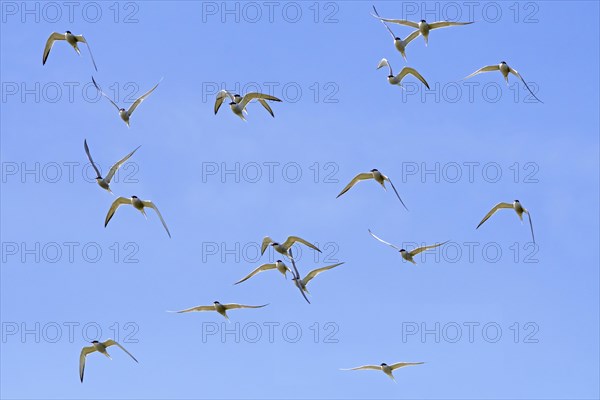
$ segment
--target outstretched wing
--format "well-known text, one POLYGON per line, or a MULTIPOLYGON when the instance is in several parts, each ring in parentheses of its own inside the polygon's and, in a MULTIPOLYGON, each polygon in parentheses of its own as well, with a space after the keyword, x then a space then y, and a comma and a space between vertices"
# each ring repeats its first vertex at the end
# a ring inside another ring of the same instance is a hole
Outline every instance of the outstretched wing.
POLYGON ((401 81, 406 75, 410 74, 414 76, 418 79, 429 89, 431 89, 430 88, 427 82, 424 78, 416 69, 409 67, 404 67, 401 71, 396 77, 397 79, 401 81))
POLYGON ((386 176, 385 179, 389 182, 397 196, 400 201, 407 211, 408 211, 408 209, 400 197, 399 194, 396 189, 391 180, 386 176))
POLYGON ((486 221, 497 211, 500 209, 505 208, 513 208, 513 204, 509 203, 502 202, 500 203, 499 203, 491 209, 481 221, 476 228, 477 229, 486 221))
POLYGON ((380 17, 374 5, 373 7, 374 13, 375 13, 374 15, 372 14, 374 17, 379 19, 386 28, 394 40, 396 39, 396 37, 392 30, 389 27, 380 17))
POLYGON ((344 264, 344 262, 340 262, 342 263, 338 263, 324 267, 310 271, 303 280, 302 280, 305 286, 315 277, 319 274, 325 271, 329 270, 338 266, 344 264))
POLYGON ((453 26, 461 26, 471 24, 474 22, 460 22, 442 21, 438 21, 440 22, 436 22, 429 24, 430 31, 431 30, 436 29, 453 26))
POLYGON ((419 29, 419 24, 416 22, 400 19, 393 19, 383 18, 378 16, 374 16, 381 21, 399 24, 419 29))
POLYGON ((411 251, 410 252, 411 255, 414 256, 426 250, 438 247, 448 243, 448 241, 447 241, 433 245, 420 247, 415 249, 411 251))
POLYGON ((141 145, 135 149, 127 155, 112 166, 109 171, 105 178, 105 180, 109 183, 112 178, 118 169, 134 154, 141 145))
POLYGON ((216 115, 223 102, 226 97, 228 97, 233 101, 234 101, 234 97, 231 93, 226 90, 220 90, 217 95, 214 106, 214 111, 215 115, 216 115))
POLYGON ((105 221, 105 228, 109 222, 118 208, 119 207, 124 204, 131 204, 131 200, 128 198, 122 197, 118 197, 112 204, 106 216, 105 221))
POLYGON ((87 354, 94 352, 96 350, 94 346, 90 346, 86 347, 83 347, 80 354, 79 367, 80 379, 82 383, 83 381, 84 372, 86 359, 87 354))
POLYGON ((536 100, 542 103, 543 103, 533 92, 527 84, 525 80, 523 78, 517 71, 510 67, 509 68, 509 72, 518 77, 523 83, 527 89, 536 100))
POLYGON ((527 213, 530 225, 532 236, 533 243, 535 244, 535 240, 534 233, 533 229, 531 216, 529 211, 524 211, 527 213))
POLYGON ((393 370, 404 367, 409 366, 420 365, 425 363, 423 362, 400 362, 390 365, 390 368, 393 370))
POLYGON ((147 207, 154 209, 159 217, 163 225, 169 236, 170 238, 171 236, 171 235, 165 221, 164 220, 160 212, 156 206, 152 201, 143 201, 144 206, 147 207))
POLYGON ((105 347, 109 347, 115 345, 118 347, 130 356, 134 361, 138 362, 138 360, 129 352, 121 345, 117 342, 111 339, 109 339, 102 343, 105 347))
POLYGON ((405 38, 404 41, 405 46, 406 46, 412 41, 420 35, 420 31, 418 29, 414 31, 405 38))
POLYGON ((287 249, 291 248, 292 245, 296 242, 303 244, 319 252, 321 252, 321 250, 311 243, 299 237, 295 236, 289 236, 285 242, 284 242, 283 246, 287 249))
POLYGON ((387 66, 389 69, 389 75, 393 75, 392 68, 387 59, 386 58, 382 58, 377 67, 377 69, 379 69, 385 66, 387 66))
POLYGON ((400 248, 390 243, 385 241, 378 237, 373 233, 372 233, 369 228, 368 232, 371 233, 369 234, 379 241, 399 251, 400 249, 400 248))
POLYGON ((215 311, 215 307, 212 305, 208 306, 198 306, 182 310, 178 311, 168 311, 171 312, 179 313, 194 312, 213 311, 215 311))
POLYGON ((79 42, 85 43, 88 48, 89 53, 95 69, 97 72, 98 70, 94 60, 93 55, 90 48, 89 44, 83 36, 84 35, 75 35, 75 39, 79 42))
POLYGON ((265 236, 263 240, 261 246, 261 255, 263 255, 268 246, 272 243, 273 243, 273 241, 269 236, 265 236))
POLYGON ((130 116, 138 106, 153 92, 162 81, 162 77, 161 80, 151 89, 136 100, 130 107, 127 112, 130 116))
POLYGON ((264 94, 256 92, 253 92, 246 94, 239 103, 240 106, 243 110, 249 102, 255 99, 262 99, 281 102, 282 100, 276 97, 266 94, 264 94))
POLYGON ((273 118, 274 116, 274 115, 273 111, 265 99, 259 98, 258 101, 270 114, 273 118))
POLYGON ((261 305, 257 306, 244 305, 233 303, 229 303, 231 304, 225 304, 224 306, 226 310, 235 309, 239 309, 250 308, 254 309, 255 308, 261 308, 267 306, 268 304, 261 305))
POLYGON ((347 184, 345 188, 335 197, 338 198, 345 193, 350 189, 357 183, 360 181, 373 178, 373 174, 371 173, 361 173, 357 175, 356 175, 349 184, 347 184))
POLYGON ((84 141, 84 148, 86 152, 88 158, 92 166, 96 172, 97 173, 97 177, 101 177, 101 174, 99 170, 95 164, 91 156, 87 142, 85 138, 84 141))
POLYGON ((382 369, 381 366, 375 365, 365 365, 363 366, 353 368, 343 369, 340 370, 350 371, 348 370, 380 370, 382 369))
POLYGON ((104 93, 96 82, 93 76, 92 77, 92 81, 97 90, 101 93, 101 95, 108 99, 113 105, 117 110, 120 110, 119 106, 107 95, 104 93))
POLYGON ((464 78, 463 80, 469 79, 470 78, 481 73, 486 72, 496 71, 500 69, 499 65, 489 65, 491 66, 486 66, 481 68, 473 73, 464 78))
POLYGON ((239 281, 234 284, 235 285, 236 285, 245 281, 257 274, 264 271, 274 269, 276 268, 276 264, 272 263, 274 264, 264 264, 258 267, 245 277, 239 281))
POLYGON ((59 40, 66 40, 65 35, 57 32, 53 32, 49 37, 47 40, 44 51, 43 56, 43 65, 45 65, 51 49, 54 43, 54 41, 59 40))

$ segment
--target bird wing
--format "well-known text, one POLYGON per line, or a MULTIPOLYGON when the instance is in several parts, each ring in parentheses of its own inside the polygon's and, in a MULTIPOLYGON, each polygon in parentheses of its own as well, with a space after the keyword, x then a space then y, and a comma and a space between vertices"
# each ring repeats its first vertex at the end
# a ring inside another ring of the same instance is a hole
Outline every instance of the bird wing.
POLYGON ((49 37, 47 40, 44 51, 43 56, 43 65, 45 64, 49 55, 51 49, 55 40, 66 40, 65 35, 57 32, 53 32, 49 37))
POLYGON ((499 203, 490 210, 481 221, 476 228, 477 229, 486 221, 497 211, 500 209, 505 208, 513 208, 513 205, 510 203, 500 202, 502 203, 499 203))
POLYGON ((461 26, 471 24, 474 22, 460 22, 442 21, 438 21, 440 22, 436 22, 429 24, 430 31, 431 30, 436 29, 453 26, 461 26))
POLYGON ((315 277, 319 274, 325 271, 329 270, 345 263, 343 262, 339 263, 338 263, 324 267, 310 271, 302 281, 305 286, 315 277))
POLYGON ((264 94, 256 92, 252 92, 247 94, 246 94, 239 103, 240 106, 243 110, 247 104, 251 101, 255 99, 262 99, 281 102, 282 100, 276 97, 266 94, 264 94))
POLYGON ((353 370, 380 370, 382 369, 381 366, 375 365, 366 365, 362 366, 353 368, 343 369, 341 369, 346 371, 353 370))
POLYGON ((424 364, 424 362, 400 362, 390 365, 390 367, 393 370, 404 367, 408 366, 412 366, 417 365, 424 364))
POLYGON ((96 64, 94 60, 93 55, 90 48, 89 44, 83 36, 84 35, 75 35, 75 38, 77 42, 80 42, 85 43, 88 48, 89 53, 94 66, 95 70, 98 71, 96 64))
POLYGON ((153 92, 162 81, 162 77, 161 79, 154 87, 144 94, 137 99, 130 107, 127 112, 130 116, 138 106, 153 92))
POLYGON ((406 47, 412 40, 413 40, 419 36, 420 35, 420 31, 417 29, 410 34, 403 40, 406 47))
POLYGON ((223 102, 226 97, 230 97, 231 101, 234 101, 234 97, 229 91, 225 90, 222 90, 218 92, 215 102, 214 107, 214 111, 215 115, 216 115, 223 102))
POLYGON ((499 65, 489 65, 491 66, 486 66, 481 68, 473 73, 469 75, 462 80, 464 80, 468 79, 478 74, 485 72, 496 71, 500 69, 499 65))
POLYGON ((420 80, 428 89, 430 88, 427 82, 424 78, 416 69, 409 67, 404 67, 401 71, 396 77, 397 79, 401 81, 406 75, 410 74, 414 76, 420 80))
POLYGON ((245 281, 257 274, 263 271, 274 269, 276 268, 276 264, 272 263, 273 264, 264 264, 258 267, 245 277, 239 281, 234 284, 235 285, 236 285, 245 281))
POLYGON ((386 176, 385 179, 386 180, 389 182, 397 196, 400 201, 407 211, 408 211, 408 209, 400 197, 398 192, 390 179, 386 176))
POLYGON ((265 99, 259 98, 258 100, 261 105, 269 112, 272 117, 274 117, 274 115, 273 111, 265 99))
POLYGON ((108 99, 118 111, 120 108, 109 96, 104 93, 96 82, 93 76, 92 77, 92 81, 97 90, 101 93, 101 95, 108 99))
POLYGON ((123 197, 118 197, 112 204, 106 216, 105 221, 105 227, 106 227, 108 223, 112 218, 116 211, 119 206, 126 204, 131 204, 131 199, 123 197))
POLYGON ((291 248, 292 245, 296 242, 298 242, 307 246, 319 252, 321 252, 321 250, 311 243, 299 237, 295 236, 289 236, 285 242, 284 241, 283 246, 287 249, 291 248))
POLYGON ((381 21, 399 24, 419 29, 419 24, 416 22, 400 19, 391 19, 383 18, 378 16, 374 16, 377 18, 381 21))
POLYGON ((357 175, 356 175, 348 185, 340 192, 336 198, 338 198, 345 193, 357 183, 360 181, 373 178, 373 174, 371 173, 361 173, 357 175))
POLYGON ((385 66, 387 66, 389 69, 389 74, 392 75, 393 75, 392 68, 387 59, 386 58, 382 58, 377 67, 377 69, 379 69, 385 66))
POLYGON ((446 241, 444 242, 428 246, 425 246, 417 248, 411 251, 410 252, 411 255, 414 256, 426 250, 438 247, 443 245, 449 241, 446 241))
POLYGON ((101 177, 102 176, 99 170, 95 164, 91 156, 88 145, 87 146, 87 142, 84 138, 84 148, 86 152, 88 158, 90 162, 97 174, 97 177, 101 177))
POLYGON ((523 83, 527 89, 536 100, 543 103, 533 92, 529 87, 523 77, 517 71, 510 67, 509 68, 509 72, 518 77, 523 83))
POLYGON ((266 249, 273 241, 269 236, 266 236, 263 240, 261 246, 261 255, 263 255, 266 249))
POLYGON ((163 225, 169 236, 170 238, 171 236, 171 235, 165 221, 164 220, 160 212, 156 206, 152 201, 146 200, 147 201, 143 201, 144 206, 147 207, 154 209, 159 217, 163 225))
POLYGON ((526 210, 525 212, 527 213, 530 225, 532 236, 533 243, 535 243, 535 239, 533 229, 531 216, 529 211, 526 210))
POLYGON ((109 339, 102 343, 105 347, 109 347, 115 345, 118 347, 130 356, 134 361, 138 362, 138 360, 129 352, 121 345, 117 342, 111 339, 109 339))
POLYGON ((215 311, 215 307, 212 305, 208 305, 210 306, 198 306, 182 310, 178 311, 170 311, 173 312, 177 313, 196 312, 211 311, 215 311))
POLYGON ((257 306, 244 305, 233 303, 229 303, 231 304, 225 304, 224 306, 226 310, 235 309, 254 308, 261 308, 267 306, 268 304, 261 305, 257 306))
POLYGON ((135 149, 127 155, 112 166, 109 171, 105 178, 105 180, 106 180, 108 184, 118 169, 134 154, 141 145, 135 149))
POLYGON ((396 37, 392 30, 389 27, 380 17, 374 5, 373 8, 375 14, 374 15, 372 14, 375 18, 379 19, 380 21, 386 28, 394 40, 396 39, 396 37))
POLYGON ((372 236, 379 241, 399 251, 401 249, 396 246, 390 243, 385 241, 378 237, 370 231, 370 229, 368 230, 371 236, 372 236))
POLYGON ((88 347, 83 347, 80 354, 79 367, 80 379, 82 383, 83 381, 84 371, 85 367, 85 363, 87 354, 89 354, 97 350, 94 346, 86 346, 88 347))

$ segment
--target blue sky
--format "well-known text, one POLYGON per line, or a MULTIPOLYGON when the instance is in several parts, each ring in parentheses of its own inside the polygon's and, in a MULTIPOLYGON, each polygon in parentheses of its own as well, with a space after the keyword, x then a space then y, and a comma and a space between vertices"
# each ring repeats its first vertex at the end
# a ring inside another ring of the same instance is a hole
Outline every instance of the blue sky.
MULTIPOLYGON (((275 3, 157 2, 75 3, 71 16, 64 3, 34 3, 2 2, 1 69, 2 93, 1 144, 2 171, 1 394, 2 398, 599 398, 598 151, 598 24, 575 22, 598 20, 597 2, 476 3, 473 10, 463 3, 375 2, 382 17, 437 20, 474 17, 475 25, 432 31, 427 48, 420 37, 409 45, 405 64, 381 23, 370 16, 372 2, 275 3), (306 304, 292 284, 275 272, 266 272, 236 287, 232 284, 263 262, 275 260, 272 253, 257 257, 257 244, 267 234, 280 241, 289 235, 298 235, 322 247, 322 255, 303 249, 297 264, 302 273, 337 261, 346 263, 317 277, 309 286, 312 304, 306 304), (169 239, 152 210, 147 221, 132 208, 120 208, 106 229, 102 223, 114 197, 94 184, 83 146, 84 138, 103 170, 137 146, 142 145, 111 186, 115 194, 154 200, 174 236, 169 239), (225 107, 213 115, 214 88, 248 91, 258 88, 285 100, 273 105, 274 119, 253 102, 245 124, 225 107), (482 74, 465 83, 459 80, 477 69, 504 59, 535 87, 544 104, 527 101, 525 89, 512 76, 508 88, 499 73, 482 74), (137 365, 118 349, 111 348, 112 362, 97 353, 88 356, 84 384, 78 380, 78 352, 95 337, 117 339, 140 361, 137 365), (80 58, 66 43, 56 43, 45 66, 40 63, 44 44, 50 32, 68 30, 86 36, 100 71, 94 71, 85 45, 80 58), (106 99, 98 98, 90 84, 92 74, 118 104, 126 104, 164 78, 156 91, 134 112, 129 130, 106 99), (361 183, 337 200, 334 196, 358 173, 377 168, 392 179, 410 211, 372 181, 361 183), (216 301, 270 305, 260 310, 232 310, 229 326, 217 313, 173 314, 165 312, 216 301), (511 210, 503 210, 476 231, 475 226, 495 203, 518 199, 531 211, 538 247, 532 248, 529 229, 511 210), (416 67, 433 89, 426 94, 414 78, 407 78, 405 91, 386 82, 387 71, 374 68, 386 56, 397 74, 404 65, 416 67), (388 241, 409 247, 449 240, 449 244, 408 264, 397 253, 370 237, 367 228, 388 241), (339 371, 356 365, 425 360, 425 365, 394 371, 398 385, 377 371, 339 371)), ((406 38, 411 28, 393 25, 395 34, 406 38)))

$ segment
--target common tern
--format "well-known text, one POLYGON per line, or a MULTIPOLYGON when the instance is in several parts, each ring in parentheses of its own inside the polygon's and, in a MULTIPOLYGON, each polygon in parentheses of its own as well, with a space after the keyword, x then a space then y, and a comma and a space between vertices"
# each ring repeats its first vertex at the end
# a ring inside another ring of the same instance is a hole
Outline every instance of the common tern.
POLYGON ((420 247, 414 249, 410 251, 405 250, 398 247, 390 243, 385 241, 378 237, 369 230, 369 232, 374 238, 383 243, 399 251, 402 257, 406 260, 414 264, 416 264, 413 257, 426 250, 438 247, 444 245, 449 241, 447 241, 433 245, 420 247))
POLYGON ((500 64, 487 66, 483 67, 471 74, 464 78, 464 80, 468 79, 474 76, 485 72, 500 71, 502 74, 508 86, 508 75, 511 74, 519 78, 527 89, 536 100, 543 103, 539 98, 535 95, 519 72, 510 67, 505 61, 501 61, 500 64))
POLYGON ((373 169, 369 172, 365 173, 361 173, 355 176, 347 186, 338 194, 336 198, 338 198, 344 194, 356 184, 361 181, 369 179, 373 179, 380 184, 387 191, 385 185, 385 181, 389 182, 398 198, 407 211, 408 210, 406 206, 400 197, 395 187, 392 182, 387 176, 383 175, 378 169, 373 169))
POLYGON ((339 263, 316 269, 311 271, 302 279, 295 277, 292 279, 298 288, 307 293, 309 293, 306 286, 307 286, 309 282, 319 274, 325 271, 329 270, 345 263, 343 262, 339 263))
POLYGON ((420 73, 413 68, 407 67, 402 68, 401 72, 395 76, 393 75, 392 68, 387 59, 383 58, 378 64, 377 69, 379 69, 385 66, 389 67, 389 74, 387 78, 388 82, 392 85, 398 85, 402 87, 401 83, 404 77, 410 74, 414 76, 418 79, 430 90, 428 83, 420 73))
POLYGON ((388 376, 396 383, 395 379, 393 375, 393 371, 397 369, 409 366, 412 366, 424 364, 424 362, 400 362, 390 365, 383 363, 379 365, 366 365, 358 367, 346 369, 341 369, 345 371, 354 370, 379 370, 383 372, 388 376))
MULTIPOLYGON (((397 37, 385 22, 380 19, 380 21, 386 28, 391 35, 394 41, 394 45, 396 49, 400 52, 404 60, 407 61, 405 52, 407 47, 410 42, 420 35, 420 31, 418 29, 413 32, 409 35, 403 40, 399 37, 397 37)), ((373 7, 376 18, 380 18, 378 13, 374 6, 373 7)))
POLYGON ((192 312, 215 311, 222 315, 229 321, 230 321, 226 311, 233 309, 256 308, 261 308, 267 306, 268 304, 261 305, 257 306, 244 305, 232 303, 228 304, 222 304, 217 301, 213 301, 213 305, 202 306, 198 306, 178 311, 171 311, 169 312, 181 313, 192 312))
POLYGON ((152 201, 139 199, 137 196, 131 196, 130 198, 120 197, 115 200, 112 204, 106 216, 105 223, 105 228, 118 208, 122 205, 131 205, 138 210, 147 218, 146 213, 144 209, 146 207, 154 209, 159 217, 170 238, 171 235, 165 222, 160 212, 156 206, 152 201))
POLYGON ((147 92, 138 98, 127 110, 124 108, 120 108, 109 96, 104 93, 96 82, 92 76, 93 83, 96 88, 101 94, 103 96, 109 100, 114 107, 118 110, 120 118, 126 123, 129 128, 130 124, 130 119, 132 114, 139 105, 153 92, 162 81, 162 79, 151 89, 147 92))
POLYGON ((431 30, 448 27, 455 26, 461 26, 471 24, 474 22, 461 22, 441 21, 430 23, 428 23, 423 19, 418 22, 400 19, 393 19, 383 18, 378 16, 372 15, 382 21, 387 22, 399 24, 407 26, 418 29, 419 32, 423 37, 427 46, 428 42, 428 37, 431 30))
POLYGON ((103 179, 98 168, 95 164, 91 156, 88 145, 86 140, 84 138, 84 148, 89 160, 97 175, 96 180, 99 186, 104 189, 112 193, 113 193, 109 186, 111 180, 117 171, 135 152, 140 146, 139 146, 127 155, 112 166, 106 176, 103 179))
POLYGON ((261 246, 261 255, 263 255, 268 246, 273 246, 274 250, 281 254, 291 258, 291 254, 290 250, 294 243, 298 242, 307 246, 319 252, 322 252, 316 246, 301 238, 296 236, 289 236, 284 243, 279 243, 274 241, 267 235, 263 240, 261 246))
POLYGON ((499 203, 492 208, 481 221, 476 228, 477 229, 494 214, 498 210, 507 208, 512 209, 516 212, 522 223, 523 221, 523 213, 527 214, 529 220, 531 231, 533 243, 535 243, 535 241, 530 212, 522 206, 519 200, 514 200, 514 203, 507 203, 503 202, 499 203))
POLYGON ((231 101, 229 104, 232 111, 242 119, 245 121, 244 113, 247 113, 246 108, 247 104, 255 100, 259 101, 262 106, 274 117, 274 114, 271 108, 266 101, 266 100, 282 102, 279 98, 266 94, 255 92, 249 93, 242 97, 238 94, 233 94, 226 90, 221 90, 217 95, 214 107, 214 112, 216 115, 225 98, 229 97, 231 101))
POLYGON ((43 56, 43 64, 44 66, 55 41, 60 40, 65 40, 73 47, 76 52, 80 55, 80 51, 77 44, 79 42, 86 44, 90 53, 90 56, 96 71, 97 69, 89 44, 83 36, 84 35, 73 35, 70 31, 66 31, 64 34, 56 32, 52 33, 47 40, 44 51, 43 56))
POLYGON ((138 360, 122 346, 118 343, 111 339, 109 339, 104 342, 100 342, 95 340, 91 342, 92 346, 83 347, 80 354, 79 370, 80 374, 80 379, 82 383, 83 381, 84 373, 86 358, 87 355, 96 351, 104 355, 110 359, 111 358, 106 349, 111 346, 116 345, 131 357, 134 361, 138 362, 138 360))
POLYGON ((287 271, 292 272, 289 267, 284 264, 282 260, 278 260, 274 263, 270 263, 264 264, 258 267, 245 277, 233 285, 236 285, 245 281, 257 274, 261 272, 269 270, 276 269, 287 278, 287 271))

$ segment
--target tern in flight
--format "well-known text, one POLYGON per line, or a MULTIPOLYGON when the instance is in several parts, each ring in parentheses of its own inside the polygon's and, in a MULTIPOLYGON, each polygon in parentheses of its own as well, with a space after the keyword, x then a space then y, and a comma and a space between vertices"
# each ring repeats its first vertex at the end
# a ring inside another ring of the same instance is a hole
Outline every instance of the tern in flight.
POLYGON ((387 78, 388 82, 392 85, 397 85, 402 87, 401 82, 407 75, 411 74, 421 81, 429 90, 430 88, 427 82, 421 74, 413 68, 409 67, 404 67, 399 74, 395 76, 393 75, 392 68, 387 59, 383 58, 378 64, 377 69, 379 69, 385 66, 389 67, 389 74, 387 78))
POLYGON ((111 346, 115 345, 122 349, 126 353, 135 361, 138 362, 138 360, 122 346, 118 343, 111 339, 109 339, 104 342, 100 342, 95 340, 91 342, 92 346, 83 347, 80 354, 79 370, 80 374, 80 379, 82 383, 83 381, 84 373, 86 358, 87 355, 96 351, 104 355, 110 359, 111 358, 106 349, 111 346))
POLYGON ((280 244, 280 243, 274 241, 267 235, 263 240, 261 246, 261 255, 263 255, 268 246, 273 246, 274 250, 281 254, 286 256, 292 258, 291 253, 291 248, 293 244, 297 242, 305 245, 319 252, 322 252, 316 246, 305 240, 299 237, 295 236, 289 236, 284 243, 280 244))
POLYGON ((390 179, 386 176, 376 169, 373 169, 369 172, 365 173, 361 173, 355 176, 347 186, 340 192, 336 198, 338 198, 351 189, 354 185, 363 180, 373 179, 380 184, 387 192, 387 188, 385 186, 385 181, 388 181, 392 187, 398 198, 407 211, 408 210, 406 206, 400 197, 395 187, 390 179))
POLYGON ((245 277, 233 285, 236 285, 245 281, 257 274, 261 272, 269 270, 276 269, 287 279, 287 271, 292 272, 289 267, 288 267, 280 260, 278 260, 274 263, 270 263, 264 264, 258 267, 245 277))
POLYGON ((112 166, 106 176, 107 177, 102 178, 101 174, 98 168, 95 164, 91 156, 88 145, 86 140, 84 138, 84 148, 89 160, 97 175, 96 180, 99 186, 113 194, 113 193, 109 186, 111 180, 117 171, 135 152, 140 146, 139 146, 127 155, 112 166))
POLYGON ((130 119, 132 114, 139 105, 153 92, 162 81, 162 79, 151 89, 147 92, 141 96, 130 106, 128 110, 124 108, 120 108, 109 96, 104 93, 96 82, 94 78, 92 77, 93 84, 100 93, 109 100, 118 111, 121 118, 127 125, 129 128, 130 124, 130 119))
POLYGON ((407 26, 418 29, 419 32, 423 37, 427 46, 428 42, 428 37, 431 30, 448 27, 455 26, 461 26, 471 24, 474 22, 462 22, 440 21, 431 23, 427 23, 424 19, 417 22, 407 20, 399 19, 392 19, 382 18, 377 15, 376 17, 381 21, 399 24, 407 26))
POLYGON ((416 264, 413 257, 426 250, 438 247, 443 245, 447 243, 448 241, 440 243, 433 245, 420 247, 410 251, 405 250, 385 241, 378 237, 369 230, 369 232, 374 238, 383 243, 399 251, 402 257, 406 260, 414 264, 416 264))
POLYGON ((523 213, 527 214, 529 220, 531 231, 533 243, 535 243, 535 241, 532 223, 530 212, 522 206, 518 199, 511 203, 507 203, 503 202, 499 203, 492 208, 481 221, 476 228, 477 229, 486 221, 497 211, 505 208, 514 209, 522 223, 523 221, 523 213))
POLYGON ((388 376, 396 383, 393 373, 394 370, 405 367, 424 364, 424 362, 399 362, 394 364, 390 365, 383 363, 379 365, 366 365, 358 367, 346 369, 341 369, 345 371, 354 370, 379 370, 383 372, 388 376))
POLYGON ((505 61, 501 61, 500 64, 487 66, 483 67, 463 79, 465 80, 470 78, 481 73, 495 71, 500 71, 502 74, 508 86, 509 83, 508 80, 508 76, 510 73, 514 75, 519 78, 527 89, 536 100, 543 103, 533 92, 527 84, 523 77, 519 73, 519 72, 510 67, 505 61))
POLYGON ((62 33, 55 32, 50 35, 46 43, 43 55, 43 64, 44 66, 55 41, 60 40, 65 40, 73 47, 76 52, 80 55, 80 51, 77 44, 79 42, 86 44, 90 53, 90 56, 96 71, 97 69, 90 47, 83 35, 73 35, 70 31, 66 31, 64 34, 62 33))
POLYGON ((215 311, 223 316, 230 322, 229 318, 227 314, 227 310, 235 309, 254 308, 261 308, 267 306, 268 304, 261 305, 257 306, 243 305, 233 303, 227 304, 222 304, 217 301, 213 301, 213 305, 203 306, 198 306, 183 310, 179 311, 168 311, 170 312, 181 313, 192 312, 215 311))
POLYGON ((266 100, 282 102, 279 98, 266 94, 256 92, 248 93, 243 97, 237 94, 233 95, 229 91, 221 90, 217 95, 214 107, 215 114, 217 113, 221 105, 226 97, 229 97, 231 101, 229 104, 232 111, 243 120, 246 121, 244 114, 244 112, 247 113, 246 108, 247 105, 254 100, 258 100, 269 113, 274 117, 274 114, 271 108, 266 101, 266 100))
POLYGON ((321 273, 325 271, 329 270, 345 263, 343 262, 338 263, 320 268, 310 271, 302 280, 298 277, 294 277, 293 280, 297 287, 301 289, 304 292, 309 293, 306 287, 311 280, 321 273))
POLYGON ((152 201, 139 199, 137 196, 131 196, 130 198, 120 197, 115 200, 112 204, 107 214, 105 221, 105 228, 118 208, 122 205, 131 205, 138 210, 147 218, 146 213, 144 209, 146 207, 154 209, 159 217, 170 238, 171 235, 165 222, 160 212, 156 206, 152 201))
MULTIPOLYGON (((385 22, 380 19, 382 23, 387 29, 391 35, 394 41, 394 45, 401 54, 405 61, 407 60, 405 52, 407 47, 410 42, 420 35, 420 31, 416 30, 409 35, 403 40, 399 37, 397 37, 385 22)), ((380 17, 377 11, 373 5, 376 19, 380 17)))

